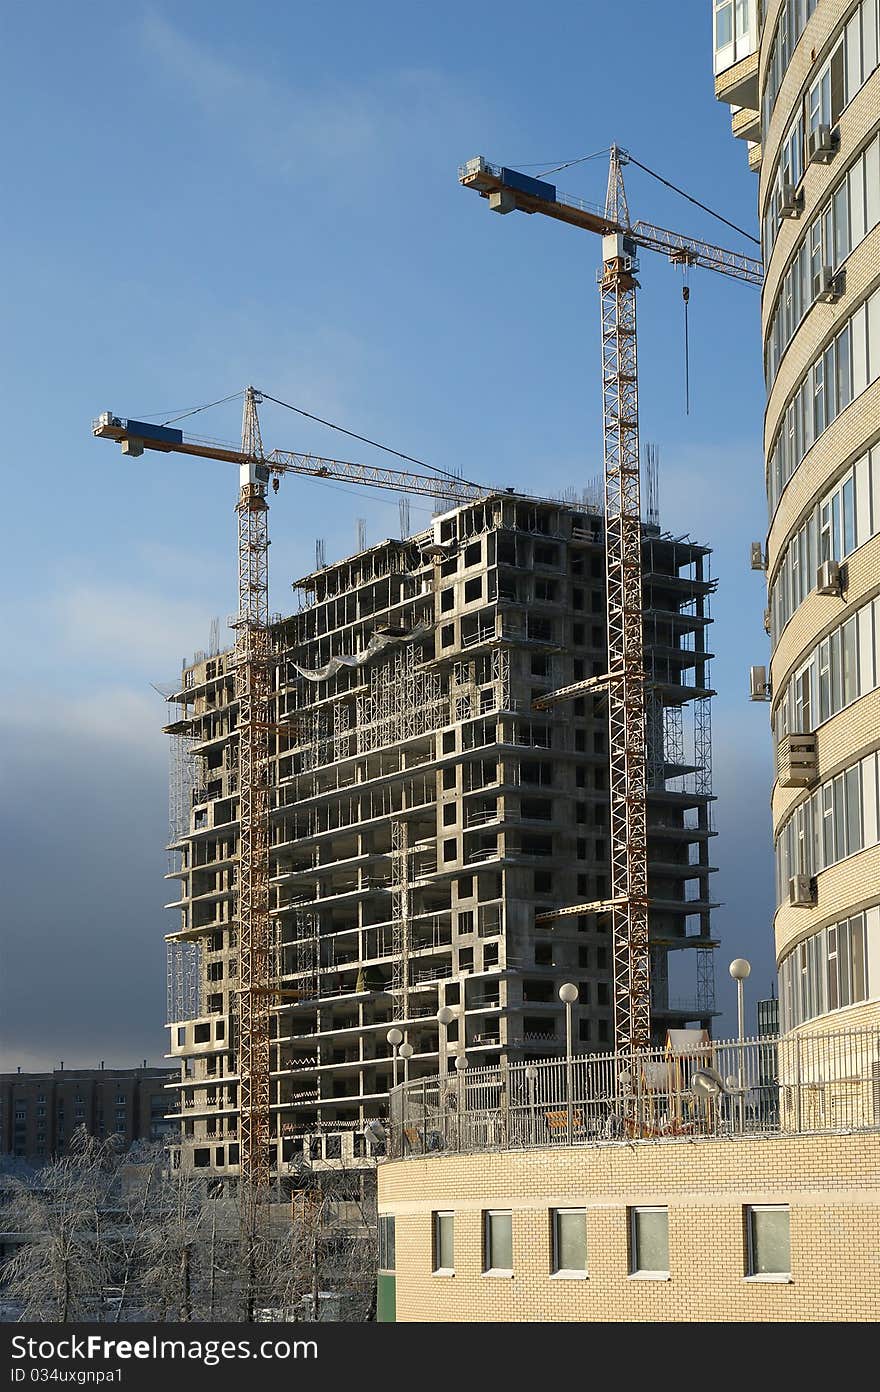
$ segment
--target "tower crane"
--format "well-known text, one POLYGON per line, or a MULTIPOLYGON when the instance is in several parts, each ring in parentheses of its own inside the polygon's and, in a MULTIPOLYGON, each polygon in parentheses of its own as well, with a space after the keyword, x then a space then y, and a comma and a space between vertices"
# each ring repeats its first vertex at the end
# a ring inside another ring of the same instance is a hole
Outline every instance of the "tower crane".
POLYGON ((650 1045, 650 959, 648 915, 646 677, 644 654, 636 309, 637 249, 656 251, 682 267, 700 266, 755 285, 764 283, 761 262, 643 221, 631 223, 623 176, 629 154, 615 145, 611 147, 605 209, 558 193, 556 186, 506 167, 491 165, 482 157, 470 160, 459 171, 460 183, 479 192, 495 213, 539 213, 602 236, 602 268, 598 275, 601 309, 608 671, 603 676, 576 682, 534 702, 540 709, 598 688, 607 691, 609 723, 610 852, 610 898, 603 902, 569 906, 546 916, 611 910, 613 943, 615 1048, 622 1053, 644 1050, 650 1045))
POLYGON ((103 413, 93 424, 93 436, 118 442, 124 454, 138 458, 146 450, 219 460, 239 465, 239 497, 237 502, 239 599, 234 657, 239 741, 240 862, 237 886, 239 926, 237 1014, 238 1018, 240 1197, 245 1237, 252 1257, 261 1199, 266 1196, 270 1178, 270 1013, 275 992, 270 954, 269 909, 269 745, 272 679, 268 600, 268 485, 288 473, 437 498, 454 504, 512 490, 486 488, 451 475, 435 476, 371 466, 279 449, 264 453, 257 408, 264 396, 250 385, 244 392, 242 439, 238 449, 184 434, 182 430, 103 413))

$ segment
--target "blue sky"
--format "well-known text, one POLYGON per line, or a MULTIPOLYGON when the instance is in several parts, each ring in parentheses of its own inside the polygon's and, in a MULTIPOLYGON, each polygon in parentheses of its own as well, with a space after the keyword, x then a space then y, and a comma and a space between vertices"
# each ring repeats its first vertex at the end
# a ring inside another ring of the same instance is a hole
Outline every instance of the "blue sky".
MULTIPOLYGON (((653 3, 449 4, 172 3, 6 6, 1 22, 4 183, 1 369, 6 442, 5 623, 2 742, 3 972, 0 1067, 136 1062, 163 1054, 164 987, 166 764, 163 702, 151 687, 172 681, 184 655, 207 645, 211 619, 235 608, 234 469, 155 455, 131 462, 89 432, 101 409, 133 416, 166 414, 234 393, 247 382, 418 457, 476 478, 548 493, 583 484, 602 468, 595 239, 542 218, 489 216, 486 204, 457 185, 457 165, 474 154, 536 171, 617 143, 742 226, 754 229, 756 182, 713 94, 709 0, 681 0, 674 13, 653 3)), ((772 978, 767 709, 747 703, 747 665, 765 658, 763 579, 748 570, 748 541, 764 535, 758 294, 709 273, 691 273, 691 416, 684 416, 681 272, 646 253, 639 306, 642 438, 660 445, 662 525, 713 544, 720 585, 714 611, 718 899, 720 1003, 732 1005, 725 964, 743 952, 754 960, 753 995, 766 994, 772 978)), ((272 609, 289 607, 289 580, 311 568, 318 535, 330 558, 352 551, 360 516, 372 541, 398 531, 397 502, 305 480, 286 480, 272 511, 272 609)), ((632 214, 746 251, 748 244, 632 167, 626 172, 632 214)), ((262 412, 265 443, 373 462, 376 453, 268 404, 262 412)), ((599 158, 558 175, 560 189, 602 200, 607 165, 599 158)), ((237 438, 238 404, 198 418, 205 435, 237 438)))

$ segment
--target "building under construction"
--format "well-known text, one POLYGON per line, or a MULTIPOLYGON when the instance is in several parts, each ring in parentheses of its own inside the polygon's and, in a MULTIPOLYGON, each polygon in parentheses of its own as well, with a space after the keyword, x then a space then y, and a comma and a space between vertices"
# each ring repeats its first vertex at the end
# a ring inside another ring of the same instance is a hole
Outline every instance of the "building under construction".
MULTIPOLYGON (((601 689, 540 709, 541 697, 607 671, 604 534, 602 508, 498 493, 445 510, 420 534, 367 547, 294 583, 299 609, 270 622, 273 680, 270 713, 271 1157, 279 1175, 306 1159, 351 1160, 365 1153, 364 1122, 385 1112, 396 1067, 413 1077, 437 1075, 441 1046, 471 1066, 553 1057, 566 1049, 560 983, 573 980, 580 990, 573 1014, 574 1048, 590 1051, 614 1046, 611 912, 559 912, 609 897, 609 783, 607 695, 601 689), (396 1024, 413 1050, 404 1065, 385 1036, 396 1024), (442 1042, 436 1016, 443 1004, 456 1012, 442 1042)), ((172 734, 171 878, 180 879, 179 923, 169 939, 170 1052, 180 1060, 181 1143, 185 1162, 221 1173, 238 1173, 237 963, 238 753, 234 654, 215 650, 183 669, 172 734)), ((648 853, 653 1033, 694 1021, 708 1028, 714 1011, 709 854, 712 826, 708 625, 712 589, 707 547, 667 535, 653 521, 643 527, 643 596, 647 693, 648 853)))

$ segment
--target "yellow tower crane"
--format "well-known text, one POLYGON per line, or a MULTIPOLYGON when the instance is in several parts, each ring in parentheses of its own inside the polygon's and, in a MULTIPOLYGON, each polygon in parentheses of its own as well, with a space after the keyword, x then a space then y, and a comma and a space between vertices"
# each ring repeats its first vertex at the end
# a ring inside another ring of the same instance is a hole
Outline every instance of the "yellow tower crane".
POLYGON ((481 193, 493 211, 539 213, 602 236, 602 267, 599 278, 601 305, 608 672, 602 676, 574 683, 534 702, 540 709, 597 688, 607 691, 609 722, 610 849, 611 853, 610 898, 606 902, 572 905, 544 916, 610 910, 612 918, 615 1046, 620 1053, 647 1049, 651 1043, 647 828, 646 674, 644 657, 636 306, 638 248, 664 253, 673 264, 706 268, 755 285, 763 284, 763 267, 758 260, 640 221, 631 224, 623 178, 628 153, 612 145, 605 209, 557 193, 556 186, 509 168, 490 165, 482 156, 467 162, 459 171, 460 183, 481 193))

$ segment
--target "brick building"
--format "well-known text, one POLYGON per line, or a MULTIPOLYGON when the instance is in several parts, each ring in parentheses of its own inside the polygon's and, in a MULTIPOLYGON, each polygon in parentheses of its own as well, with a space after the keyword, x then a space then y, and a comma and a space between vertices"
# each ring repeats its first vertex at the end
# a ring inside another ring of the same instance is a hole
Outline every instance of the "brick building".
POLYGON ((169 1116, 167 1085, 173 1079, 167 1068, 101 1069, 60 1069, 44 1073, 0 1073, 0 1154, 40 1161, 63 1155, 73 1133, 82 1125, 94 1137, 116 1136, 125 1149, 137 1140, 161 1140, 175 1130, 173 1118, 169 1116))

